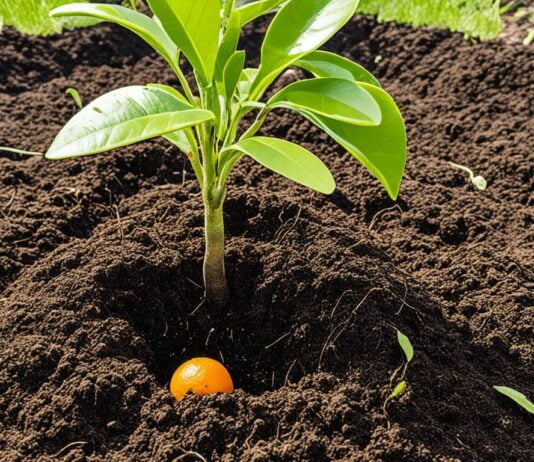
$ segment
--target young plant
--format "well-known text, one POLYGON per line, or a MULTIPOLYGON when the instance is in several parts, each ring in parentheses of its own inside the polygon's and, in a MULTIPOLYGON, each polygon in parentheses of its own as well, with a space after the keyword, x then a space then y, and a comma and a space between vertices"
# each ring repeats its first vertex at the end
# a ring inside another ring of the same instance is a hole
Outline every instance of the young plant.
POLYGON ((450 165, 455 168, 461 170, 465 172, 469 175, 469 179, 472 184, 478 189, 484 191, 487 187, 487 180, 483 177, 479 175, 475 176, 475 175, 471 169, 467 167, 453 162, 449 162, 450 165))
POLYGON ((74 101, 78 108, 81 109, 83 108, 83 102, 80 95, 78 91, 74 88, 69 87, 65 92, 65 94, 71 97, 74 101))
POLYGON ((402 369, 401 375, 399 381, 385 401, 383 407, 384 414, 387 415, 387 404, 393 399, 401 395, 406 390, 407 384, 405 377, 408 366, 412 360, 414 355, 414 348, 409 338, 403 333, 400 330, 396 329, 398 342, 405 355, 406 361, 403 366, 397 369, 392 375, 390 379, 390 388, 398 372, 402 369))
POLYGON ((522 393, 512 388, 505 386, 493 386, 494 389, 514 401, 524 409, 531 414, 534 414, 534 404, 522 393))
POLYGON ((64 126, 45 155, 47 159, 62 159, 95 154, 161 136, 178 147, 188 158, 201 188, 205 214, 205 247, 204 270, 205 295, 209 304, 220 307, 227 301, 228 292, 224 262, 224 238, 223 205, 227 190, 227 180, 234 166, 242 157, 247 156, 274 172, 321 193, 330 194, 336 189, 334 179, 322 161, 304 148, 290 142, 257 134, 269 113, 280 108, 296 111, 328 134, 364 165, 382 184, 393 200, 397 197, 406 159, 406 135, 402 117, 392 98, 381 87, 376 78, 358 64, 332 53, 317 50, 352 17, 359 0, 261 0, 250 3, 233 0, 147 0, 153 18, 121 6, 98 4, 69 4, 51 11, 52 17, 83 16, 118 24, 135 33, 162 55, 180 82, 180 89, 158 84, 125 87, 105 94, 86 106, 64 126), (245 51, 237 49, 241 29, 253 20, 278 8, 263 41, 259 68, 245 68, 245 51), (269 87, 290 66, 300 67, 313 77, 292 83, 268 98, 263 98, 269 87), (180 66, 182 54, 194 70, 195 85, 190 85, 180 66), (254 122, 244 127, 243 118, 251 112, 257 112, 254 122))

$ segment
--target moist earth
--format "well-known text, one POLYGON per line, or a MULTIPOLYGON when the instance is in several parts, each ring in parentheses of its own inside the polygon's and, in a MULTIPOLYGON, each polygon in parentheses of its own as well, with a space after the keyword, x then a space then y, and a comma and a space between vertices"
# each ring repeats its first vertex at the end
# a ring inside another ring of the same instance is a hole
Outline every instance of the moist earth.
MULTIPOLYGON (((534 397, 534 331, 532 210, 534 50, 510 39, 473 44, 450 32, 381 24, 359 16, 326 46, 372 69, 399 104, 407 124, 410 154, 399 200, 394 204, 373 177, 341 148, 299 116, 282 111, 271 114, 262 133, 295 141, 321 156, 333 172, 339 188, 326 198, 274 175, 247 159, 235 168, 226 200, 227 266, 232 297, 225 311, 216 312, 202 304, 201 269, 203 240, 201 196, 185 157, 161 139, 100 155, 61 162, 4 154, 0 157, 0 457, 4 461, 366 461, 534 461, 534 417, 492 389, 492 385, 508 385, 534 397), (238 388, 232 395, 188 396, 176 403, 167 390, 172 372, 182 361, 201 354, 225 362, 238 388), (404 358, 394 331, 398 328, 411 339, 416 353, 406 372, 407 391, 384 404, 399 378, 404 358), (448 160, 465 165, 488 180, 488 190, 479 192, 448 160)), ((45 39, 23 36, 7 27, 0 36, 0 144, 42 152, 77 108, 64 89, 74 86, 86 102, 121 85, 157 82, 178 85, 163 61, 131 34, 106 24, 45 39)), ((252 58, 258 53, 264 22, 247 29, 242 43, 252 58)), ((305 75, 289 70, 280 80, 286 82, 305 75)))

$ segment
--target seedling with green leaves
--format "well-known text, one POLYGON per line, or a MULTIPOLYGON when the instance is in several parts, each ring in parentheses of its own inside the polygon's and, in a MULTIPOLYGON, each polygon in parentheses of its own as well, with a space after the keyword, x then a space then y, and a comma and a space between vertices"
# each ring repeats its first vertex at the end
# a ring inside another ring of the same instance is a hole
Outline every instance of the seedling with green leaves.
POLYGON ((534 404, 522 393, 510 387, 504 386, 493 386, 494 389, 505 396, 506 396, 515 402, 528 412, 531 414, 534 414, 534 404))
POLYGON ((156 83, 122 88, 105 94, 86 106, 64 126, 45 155, 47 159, 63 159, 100 153, 156 137, 163 137, 175 145, 187 156, 201 188, 205 211, 205 239, 204 280, 207 301, 213 306, 223 306, 228 294, 224 263, 223 203, 227 192, 227 180, 234 166, 242 157, 247 156, 274 172, 321 193, 331 194, 336 186, 329 169, 312 153, 294 143, 257 134, 269 113, 280 108, 296 111, 328 134, 366 167, 382 184, 393 200, 397 197, 406 159, 406 135, 402 117, 392 98, 381 87, 376 78, 361 66, 345 58, 318 49, 352 18, 359 0, 261 0, 250 3, 230 0, 147 0, 153 17, 120 6, 103 4, 69 4, 51 11, 53 18, 83 16, 119 24, 138 35, 163 56, 180 82, 180 89, 156 83), (261 50, 261 60, 258 68, 245 68, 245 51, 237 49, 241 29, 254 19, 278 9, 266 33, 261 50), (288 85, 268 98, 263 98, 268 89, 283 72, 291 65, 303 69, 312 77, 288 85), (190 85, 181 67, 181 55, 193 67, 195 84, 190 85), (255 120, 246 127, 243 117, 252 112, 256 113, 255 120))
POLYGON ((74 88, 69 87, 65 92, 65 94, 71 97, 74 101, 76 105, 79 109, 83 109, 83 102, 80 95, 78 91, 74 88))
POLYGON ((387 416, 387 404, 393 399, 401 395, 406 390, 407 384, 405 377, 408 366, 412 360, 414 355, 414 348, 409 338, 403 333, 400 330, 396 329, 397 336, 397 340, 406 358, 406 362, 393 373, 390 379, 390 388, 399 371, 402 369, 400 378, 396 385, 383 404, 383 410, 385 415, 387 416))

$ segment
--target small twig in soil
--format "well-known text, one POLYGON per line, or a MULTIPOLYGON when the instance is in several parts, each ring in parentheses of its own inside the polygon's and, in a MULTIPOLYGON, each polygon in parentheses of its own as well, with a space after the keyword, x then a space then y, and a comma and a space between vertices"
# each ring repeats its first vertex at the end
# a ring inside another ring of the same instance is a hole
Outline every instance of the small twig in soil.
POLYGON ((187 277, 184 278, 193 285, 198 288, 203 289, 203 286, 202 286, 191 279, 187 277))
POLYGON ((293 221, 287 230, 284 231, 284 226, 288 223, 289 223, 291 219, 283 223, 283 224, 278 230, 275 234, 274 239, 275 243, 281 243, 291 232, 296 226, 300 218, 302 210, 302 207, 299 207, 298 211, 293 221))
POLYGON ((118 205, 113 205, 112 208, 114 210, 118 225, 120 236, 121 243, 123 241, 125 236, 123 231, 121 219, 118 207, 116 206, 118 205))
POLYGON ((336 302, 336 303, 330 315, 331 320, 332 319, 341 301, 347 293, 352 293, 352 291, 353 290, 349 289, 343 292, 336 302))
POLYGON ((401 308, 397 311, 396 315, 400 314, 402 310, 405 306, 413 310, 420 322, 421 320, 421 316, 420 318, 419 310, 415 307, 407 302, 406 298, 408 291, 406 283, 404 283, 405 285, 406 290, 404 298, 400 296, 389 288, 383 289, 398 299, 402 302, 401 308))
POLYGON ((163 334, 163 337, 166 337, 168 330, 168 323, 164 320, 163 319, 165 326, 165 330, 163 334))
POLYGON ((186 170, 186 164, 184 163, 182 171, 182 178, 181 187, 183 188, 185 186, 186 176, 187 171, 186 170))
POLYGON ((8 147, 0 146, 0 151, 4 151, 6 152, 25 155, 39 157, 44 157, 45 154, 41 152, 27 151, 8 147))
POLYGON ((76 441, 70 443, 61 449, 51 457, 57 457, 65 451, 75 446, 90 444, 88 442, 84 441, 76 441))
POLYGON ((5 207, 6 211, 5 212, 5 216, 9 216, 11 211, 11 208, 14 202, 15 198, 17 194, 17 188, 15 188, 8 202, 5 207))
POLYGON ((211 335, 215 330, 215 328, 211 328, 206 339, 205 344, 206 348, 208 345, 209 339, 211 335))
POLYGON ((377 291, 382 289, 378 287, 374 287, 369 290, 363 298, 358 304, 351 312, 345 321, 342 322, 333 328, 326 340, 321 351, 318 362, 318 370, 321 370, 321 366, 324 354, 330 343, 336 333, 334 343, 344 331, 347 327, 349 322, 352 317, 368 298, 370 294, 377 291), (338 330, 339 328, 339 332, 335 332, 338 330))
POLYGON ((202 298, 202 299, 195 309, 189 314, 189 316, 193 316, 204 304, 205 302, 205 298, 202 298))
POLYGON ((159 217, 158 222, 163 222, 163 221, 166 217, 168 213, 170 210, 170 206, 167 206, 167 207, 160 218, 159 217))
POLYGON ((183 453, 183 454, 174 458, 172 462, 175 462, 183 459, 189 456, 192 456, 197 458, 203 462, 207 462, 207 461, 202 455, 195 451, 188 451, 180 447, 179 449, 184 452, 183 453))
POLYGON ((281 423, 279 422, 277 425, 277 432, 276 430, 275 440, 279 440, 281 427, 281 423))
POLYGON ((247 449, 250 449, 250 441, 254 435, 257 429, 257 427, 255 424, 250 434, 245 440, 243 444, 247 449))
POLYGON ((398 209, 402 215, 403 211, 402 208, 397 204, 394 205, 388 208, 383 209, 377 212, 374 216, 369 226, 369 230, 371 231, 378 220, 380 218, 389 212, 398 209))
POLYGON ((270 348, 275 345, 286 337, 291 334, 291 331, 288 332, 284 334, 280 337, 270 344, 266 346, 265 345, 265 350, 266 350, 270 348))
POLYGON ((295 359, 292 363, 287 372, 285 378, 284 382, 284 386, 286 386, 288 382, 289 378, 289 375, 291 371, 295 364, 296 364, 297 360, 295 359))
POLYGON ((406 283, 404 281, 405 292, 403 297, 401 306, 397 312, 394 314, 399 315, 402 311, 403 309, 406 304, 406 299, 408 292, 408 287, 406 283))

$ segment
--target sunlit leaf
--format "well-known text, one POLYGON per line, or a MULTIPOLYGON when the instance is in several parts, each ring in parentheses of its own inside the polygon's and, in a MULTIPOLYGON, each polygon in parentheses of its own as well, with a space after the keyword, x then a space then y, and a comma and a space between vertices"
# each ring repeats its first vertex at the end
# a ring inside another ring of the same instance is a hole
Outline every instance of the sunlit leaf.
POLYGON ((253 97, 260 96, 267 87, 280 73, 283 69, 300 58, 320 47, 340 29, 353 15, 359 0, 290 0, 276 15, 267 32, 262 46, 260 71, 253 85, 253 97))
POLYGON ((504 386, 492 386, 495 390, 513 400, 528 412, 534 415, 534 404, 522 393, 512 388, 504 386))
POLYGON ((359 84, 371 94, 380 107, 382 115, 382 121, 379 126, 371 127, 362 127, 308 113, 303 115, 327 133, 365 166, 382 184, 392 199, 396 199, 398 195, 406 161, 406 133, 404 123, 401 114, 393 100, 385 91, 373 85, 363 83, 359 84))
POLYGON ((258 73, 258 69, 251 68, 247 68, 242 71, 240 78, 238 82, 238 87, 240 95, 241 100, 246 99, 250 93, 251 88, 254 81, 258 73))
POLYGON ((370 93, 355 82, 343 79, 331 78, 319 78, 315 79, 297 81, 287 86, 274 96, 267 103, 269 107, 284 107, 298 112, 302 111, 352 124, 367 126, 375 126, 381 124, 381 109, 370 93))
POLYGON ((215 76, 218 81, 222 82, 223 78, 224 69, 228 60, 234 53, 236 51, 241 32, 240 25, 240 15, 235 9, 230 18, 217 53, 215 71, 215 76))
POLYGON ((379 81, 368 71, 362 66, 346 58, 330 52, 319 50, 309 54, 295 62, 294 65, 308 71, 317 77, 325 77, 338 78, 368 83, 381 87, 379 81))
POLYGON ((231 56, 226 65, 224 71, 224 84, 225 94, 226 100, 231 100, 233 94, 239 81, 244 66, 245 60, 245 51, 238 51, 231 56))
POLYGON ((258 136, 241 141, 231 148, 242 152, 255 160, 262 165, 279 174, 289 179, 319 192, 326 194, 331 194, 335 188, 335 182, 329 170, 320 159, 304 148, 288 141, 272 138, 258 136))
POLYGON ((240 17, 240 27, 242 27, 248 23, 261 16, 270 12, 287 0, 260 0, 254 2, 243 5, 236 9, 235 11, 239 13, 240 17))
POLYGON ((184 95, 181 93, 176 89, 175 88, 168 85, 155 83, 150 83, 146 85, 147 87, 156 88, 160 89, 169 93, 184 103, 189 105, 189 103, 184 95))
POLYGON ((397 338, 398 342, 402 349, 406 357, 406 359, 407 363, 411 362, 412 358, 413 360, 414 350, 412 344, 408 337, 399 330, 397 328, 397 338))
POLYGON ((175 62, 177 54, 177 47, 169 38, 156 21, 145 15, 124 7, 116 5, 81 3, 74 3, 59 7, 51 11, 50 14, 54 18, 72 16, 80 16, 89 17, 117 24, 135 33, 161 54, 168 62, 175 62))
POLYGON ((159 19, 168 35, 191 63, 195 69, 203 79, 205 83, 210 82, 213 77, 218 49, 221 24, 221 0, 147 0, 151 9, 159 19))
POLYGON ((60 159, 98 153, 177 131, 212 119, 214 115, 209 111, 194 109, 168 92, 154 87, 130 86, 113 91, 98 98, 75 115, 64 127, 57 136, 46 154, 47 159, 60 159))

